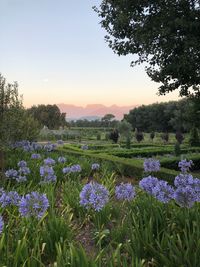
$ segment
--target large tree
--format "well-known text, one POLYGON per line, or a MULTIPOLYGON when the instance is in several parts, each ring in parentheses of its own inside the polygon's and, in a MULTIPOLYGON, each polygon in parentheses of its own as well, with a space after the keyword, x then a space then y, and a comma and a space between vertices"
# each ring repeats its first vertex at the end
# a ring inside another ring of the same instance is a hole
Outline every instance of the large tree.
POLYGON ((61 113, 57 105, 45 105, 41 104, 43 105, 33 106, 29 109, 28 108, 28 113, 29 113, 40 123, 41 127, 46 126, 50 129, 55 129, 60 127, 58 126, 64 126, 66 125, 66 121, 65 119, 66 113, 61 113))
POLYGON ((22 97, 19 96, 18 91, 18 85, 15 81, 13 84, 7 83, 5 78, 0 74, 0 169, 4 168, 4 153, 7 149, 9 144, 17 141, 25 139, 32 140, 36 139, 39 132, 39 127, 38 123, 34 120, 32 116, 27 113, 23 106, 22 101, 22 97))
POLYGON ((163 95, 178 88, 181 96, 193 95, 200 98, 200 0, 103 0, 100 6, 94 8, 101 19, 101 25, 107 32, 105 39, 114 52, 120 55, 137 54, 137 60, 134 56, 131 65, 147 62, 146 72, 150 76, 152 80, 162 84, 159 88, 159 94, 163 95))

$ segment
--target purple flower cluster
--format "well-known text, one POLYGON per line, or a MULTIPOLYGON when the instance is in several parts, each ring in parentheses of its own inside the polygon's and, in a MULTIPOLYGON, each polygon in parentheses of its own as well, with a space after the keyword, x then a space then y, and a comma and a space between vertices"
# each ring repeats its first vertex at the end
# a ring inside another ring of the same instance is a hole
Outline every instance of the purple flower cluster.
POLYGON ((31 142, 26 140, 22 140, 22 141, 15 142, 12 146, 12 148, 21 148, 25 151, 27 152, 34 151, 42 149, 42 145, 41 145, 36 142, 31 142))
POLYGON ((159 180, 155 177, 151 176, 150 176, 143 178, 139 183, 139 185, 142 189, 148 193, 148 194, 153 195, 153 189, 157 184, 159 180))
POLYGON ((43 181, 41 182, 47 183, 51 182, 55 182, 57 177, 56 176, 54 173, 53 167, 48 165, 43 165, 45 166, 41 166, 40 169, 40 175, 43 179, 43 181))
POLYGON ((8 192, 3 192, 0 198, 1 207, 3 208, 10 205, 16 205, 16 206, 18 205, 20 200, 21 200, 21 198, 17 192, 15 191, 12 191, 8 192))
POLYGON ((103 209, 103 208, 109 200, 109 193, 107 189, 102 185, 97 183, 87 183, 83 188, 80 194, 80 205, 86 208, 87 209, 94 209, 95 211, 99 211, 103 209))
POLYGON ((49 142, 49 144, 48 142, 45 146, 44 144, 44 150, 48 152, 54 151, 56 147, 56 144, 53 144, 49 142))
POLYGON ((62 170, 63 174, 66 174, 71 173, 71 167, 64 167, 62 170))
POLYGON ((185 174, 182 173, 175 177, 174 184, 176 188, 174 196, 174 198, 179 205, 183 207, 192 207, 195 202, 200 202, 200 180, 197 178, 193 178, 193 176, 189 174, 185 173, 185 174))
POLYGON ((116 186, 115 191, 115 195, 118 200, 126 200, 130 201, 134 198, 136 193, 135 192, 135 188, 129 183, 122 183, 118 186, 116 186))
POLYGON ((72 173, 81 172, 82 169, 80 165, 78 164, 74 165, 71 166, 71 171, 72 173))
POLYGON ((174 198, 174 188, 172 186, 168 185, 169 184, 165 181, 161 180, 159 180, 155 186, 154 188, 153 186, 152 192, 153 196, 160 201, 164 203, 167 203, 174 198))
POLYGON ((64 144, 63 140, 59 140, 58 139, 57 144, 62 145, 64 144))
POLYGON ((51 158, 48 158, 44 159, 44 164, 47 165, 54 165, 55 164, 55 160, 51 158))
POLYGON ((2 216, 0 216, 0 235, 2 233, 4 225, 4 222, 2 216))
POLYGON ((6 177, 12 179, 17 179, 15 178, 19 175, 18 174, 17 170, 11 169, 10 169, 6 171, 5 174, 6 177))
POLYGON ((27 162, 23 160, 21 161, 19 161, 17 165, 18 165, 19 168, 22 168, 27 167, 27 162))
POLYGON ((150 176, 144 178, 140 181, 139 186, 145 191, 149 194, 152 195, 160 201, 164 203, 166 203, 173 199, 182 207, 186 207, 189 208, 193 206, 195 202, 200 202, 200 180, 197 178, 193 178, 193 176, 187 173, 193 163, 192 161, 183 160, 179 162, 179 166, 181 169, 182 174, 181 172, 178 176, 175 177, 174 183, 174 187, 170 186, 167 182, 162 180, 158 180, 157 178, 150 176))
POLYGON ((193 165, 193 161, 191 160, 187 161, 186 159, 182 160, 181 160, 178 165, 178 166, 181 170, 182 173, 187 173, 192 166, 193 165))
POLYGON ((88 150, 88 145, 84 144, 86 145, 82 145, 81 148, 83 150, 88 150))
POLYGON ((159 180, 155 177, 149 176, 144 178, 139 182, 139 186, 145 191, 149 194, 153 196, 163 203, 166 203, 173 199, 174 195, 174 190, 172 186, 168 185, 167 181, 159 180))
POLYGON ((65 174, 72 173, 78 173, 82 171, 80 170, 82 170, 80 165, 76 164, 78 165, 73 165, 69 167, 64 167, 62 171, 64 175, 65 174))
POLYGON ((22 161, 24 160, 18 162, 18 167, 19 167, 18 171, 13 169, 10 169, 5 172, 5 176, 10 179, 16 180, 18 182, 22 182, 27 181, 27 179, 26 175, 30 174, 30 170, 27 166, 27 165, 26 161, 22 161))
POLYGON ((41 155, 39 154, 34 153, 31 155, 31 159, 40 159, 41 157, 41 155))
POLYGON ((62 164, 66 162, 66 158, 62 156, 58 158, 58 163, 62 163, 62 164))
POLYGON ((91 169, 94 170, 99 170, 100 168, 100 164, 96 163, 94 163, 91 165, 91 169))
POLYGON ((22 217, 29 217, 31 216, 36 217, 39 219, 43 216, 49 206, 49 202, 45 194, 41 194, 37 192, 32 192, 29 194, 27 194, 21 198, 21 200, 19 204, 19 211, 22 217))
POLYGON ((158 172, 160 169, 160 164, 159 160, 154 160, 156 159, 148 158, 150 159, 145 159, 143 166, 144 167, 144 171, 147 172, 158 172))

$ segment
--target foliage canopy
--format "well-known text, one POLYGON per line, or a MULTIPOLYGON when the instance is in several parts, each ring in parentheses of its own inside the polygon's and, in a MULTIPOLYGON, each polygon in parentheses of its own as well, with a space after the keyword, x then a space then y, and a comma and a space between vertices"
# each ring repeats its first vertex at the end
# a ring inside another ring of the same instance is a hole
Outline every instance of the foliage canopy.
POLYGON ((135 1, 131 0, 103 0, 99 7, 93 7, 101 19, 101 26, 109 33, 104 37, 112 50, 119 55, 137 54, 138 57, 133 60, 131 64, 133 66, 144 62, 149 63, 145 70, 152 80, 162 84, 159 88, 159 94, 163 95, 178 88, 181 96, 193 95, 196 97, 200 97, 200 0, 139 0, 135 1))

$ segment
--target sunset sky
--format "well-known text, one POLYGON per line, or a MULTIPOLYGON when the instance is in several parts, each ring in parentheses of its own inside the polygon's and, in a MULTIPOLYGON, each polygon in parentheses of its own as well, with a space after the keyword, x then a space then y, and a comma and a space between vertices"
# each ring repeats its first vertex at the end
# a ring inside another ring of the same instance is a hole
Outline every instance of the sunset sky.
POLYGON ((102 1, 98 0, 75 0, 71 1, 63 0, 0 0, 0 71, 8 82, 18 81, 20 94, 23 94, 24 101, 24 105, 28 107, 34 104, 45 104, 64 103, 85 106, 86 104, 99 103, 107 105, 117 104, 118 105, 134 105, 173 100, 177 100, 178 93, 175 93, 160 97, 156 96, 158 84, 151 81, 144 70, 144 66, 140 66, 133 68, 130 67, 132 56, 124 57, 118 57, 107 45, 104 40, 105 33, 99 24, 99 19, 96 13, 92 10, 92 6, 97 5, 102 1))

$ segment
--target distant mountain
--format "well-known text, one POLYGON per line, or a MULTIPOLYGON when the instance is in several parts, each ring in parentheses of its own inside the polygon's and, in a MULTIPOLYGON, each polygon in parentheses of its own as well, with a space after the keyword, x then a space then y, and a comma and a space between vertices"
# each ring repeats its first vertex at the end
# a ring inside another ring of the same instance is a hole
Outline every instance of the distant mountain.
POLYGON ((116 106, 118 105, 107 106, 100 104, 90 104, 85 107, 61 103, 62 104, 57 104, 57 105, 61 111, 61 112, 65 112, 66 114, 67 119, 86 119, 91 120, 98 119, 102 117, 106 114, 110 113, 114 115, 115 115, 116 119, 120 120, 122 119, 124 114, 126 114, 132 109, 137 106, 116 106))

